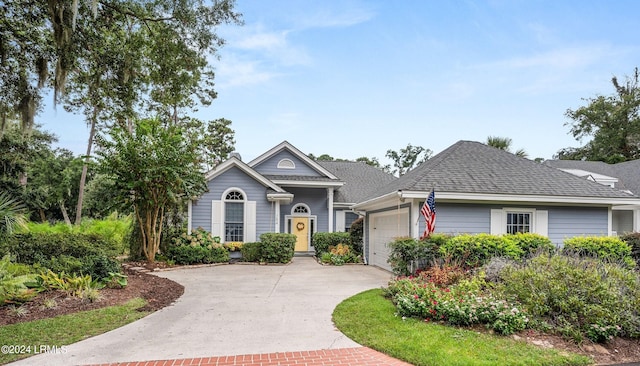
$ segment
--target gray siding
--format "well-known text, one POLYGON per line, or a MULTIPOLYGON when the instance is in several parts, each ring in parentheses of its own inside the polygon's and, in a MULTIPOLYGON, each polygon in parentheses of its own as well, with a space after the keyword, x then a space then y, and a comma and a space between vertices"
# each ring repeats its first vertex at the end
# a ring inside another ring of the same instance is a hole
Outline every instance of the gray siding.
POLYGON ((261 233, 270 232, 274 232, 274 224, 273 215, 274 209, 272 203, 268 202, 266 198, 266 188, 260 183, 256 181, 238 168, 233 167, 207 183, 209 192, 204 193, 198 200, 193 202, 192 207, 192 228, 196 228, 201 227, 208 231, 211 231, 212 201, 222 200, 222 194, 229 188, 234 187, 242 189, 246 194, 246 201, 256 201, 256 234, 258 239, 261 233))
POLYGON ((291 204, 281 206, 281 232, 285 232, 285 216, 291 214, 291 209, 296 205, 302 203, 306 204, 311 210, 310 214, 317 217, 315 230, 318 232, 328 232, 328 215, 327 190, 323 188, 303 188, 285 187, 286 190, 294 195, 294 198, 291 204))
MULTIPOLYGON (((485 233, 490 232, 490 211, 491 207, 487 206, 460 204, 456 205, 452 204, 436 204, 436 223, 435 232, 449 234, 461 234, 466 233, 470 234, 485 233)), ((419 225, 420 235, 424 232, 425 228, 424 216, 420 215, 419 225)), ((422 207, 423 202, 421 202, 419 207, 422 207)))
POLYGON ((551 207, 548 209, 549 215, 549 237, 554 244, 559 245, 563 244, 564 239, 576 236, 604 236, 608 235, 608 208, 591 208, 569 207, 551 207))
POLYGON ((296 156, 287 150, 283 150, 264 161, 253 167, 258 173, 265 175, 284 175, 307 176, 323 176, 310 167, 296 156), (286 158, 292 160, 295 165, 295 169, 282 169, 277 167, 279 161, 286 158))

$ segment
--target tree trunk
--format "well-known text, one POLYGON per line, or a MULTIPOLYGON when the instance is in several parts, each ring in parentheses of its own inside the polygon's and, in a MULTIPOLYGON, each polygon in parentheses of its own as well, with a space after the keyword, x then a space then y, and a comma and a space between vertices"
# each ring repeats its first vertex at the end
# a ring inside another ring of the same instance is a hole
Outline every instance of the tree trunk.
POLYGON ((66 225, 71 226, 72 224, 68 215, 68 213, 65 206, 63 201, 60 201, 60 208, 66 225))
POLYGON ((90 160, 90 155, 92 150, 93 140, 94 138, 97 120, 98 108, 94 108, 94 111, 91 122, 91 126, 85 159, 82 170, 79 186, 78 201, 77 205, 75 221, 75 225, 79 225, 81 223, 83 203, 84 191, 86 180, 87 173, 88 169, 88 164, 90 160))
POLYGON ((41 221, 42 222, 44 223, 47 222, 46 216, 44 210, 41 208, 38 209, 38 210, 41 221))

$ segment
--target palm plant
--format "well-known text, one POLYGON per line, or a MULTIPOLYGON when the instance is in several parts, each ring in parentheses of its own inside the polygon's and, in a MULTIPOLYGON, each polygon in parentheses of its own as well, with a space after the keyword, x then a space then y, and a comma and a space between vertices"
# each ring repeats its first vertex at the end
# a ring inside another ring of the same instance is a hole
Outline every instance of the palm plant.
MULTIPOLYGON (((495 148, 509 152, 511 152, 512 140, 511 138, 492 136, 488 136, 486 144, 495 148)), ((527 158, 528 156, 527 152, 523 149, 518 149, 514 154, 517 156, 524 158, 527 158)))
POLYGON ((27 212, 26 206, 18 200, 11 197, 3 191, 0 195, 0 235, 12 233, 17 227, 22 227, 26 226, 27 218, 26 216, 27 212))

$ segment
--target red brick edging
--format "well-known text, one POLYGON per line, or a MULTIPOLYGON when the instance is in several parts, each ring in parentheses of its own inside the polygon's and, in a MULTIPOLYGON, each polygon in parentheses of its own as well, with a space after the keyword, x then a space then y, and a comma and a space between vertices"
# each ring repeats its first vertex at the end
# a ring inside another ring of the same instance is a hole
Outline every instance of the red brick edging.
POLYGON ((349 348, 307 351, 283 352, 264 354, 258 354, 182 359, 114 363, 97 365, 94 366, 231 366, 235 365, 254 366, 276 366, 299 365, 312 366, 345 365, 392 366, 404 366, 411 365, 366 347, 358 347, 356 348, 349 348))

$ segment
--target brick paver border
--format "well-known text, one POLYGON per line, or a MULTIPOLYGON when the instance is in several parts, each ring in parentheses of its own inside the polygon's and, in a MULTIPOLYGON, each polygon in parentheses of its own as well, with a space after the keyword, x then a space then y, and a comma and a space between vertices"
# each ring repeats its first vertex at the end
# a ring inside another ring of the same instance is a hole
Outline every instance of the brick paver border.
POLYGON ((237 365, 252 366, 285 366, 289 365, 308 366, 362 365, 373 366, 409 366, 411 365, 366 347, 334 349, 312 351, 280 352, 276 353, 210 357, 169 360, 163 360, 101 364, 96 366, 233 366, 237 365))

